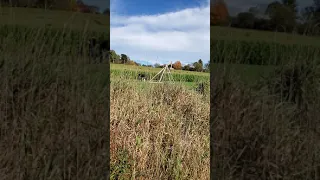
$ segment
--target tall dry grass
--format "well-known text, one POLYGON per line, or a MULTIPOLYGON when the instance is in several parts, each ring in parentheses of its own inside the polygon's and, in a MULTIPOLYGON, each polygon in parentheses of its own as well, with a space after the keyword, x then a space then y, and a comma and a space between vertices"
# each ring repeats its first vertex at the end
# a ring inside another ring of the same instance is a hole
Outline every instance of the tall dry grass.
MULTIPOLYGON (((108 178, 109 141, 108 130, 109 106, 108 102, 109 84, 109 76, 108 69, 92 76, 88 73, 87 57, 75 51, 64 52, 70 47, 64 42, 68 42, 68 30, 63 30, 66 36, 55 36, 48 38, 45 34, 45 29, 35 29, 32 37, 26 37, 18 42, 14 31, 0 37, 0 122, 0 179, 6 180, 21 179, 104 179, 108 178), (61 50, 53 51, 52 45, 61 50)), ((85 37, 83 41, 79 41, 85 48, 85 37)), ((83 37, 87 36, 84 32, 83 37)))
MULTIPOLYGON (((284 63, 275 68, 274 72, 266 78, 261 78, 257 77, 258 82, 250 84, 245 82, 229 68, 219 70, 211 74, 211 115, 210 119, 211 139, 211 179, 242 179, 246 180, 250 179, 279 180, 301 180, 303 179, 314 180, 320 179, 320 87, 319 60, 315 54, 308 54, 308 56, 301 56, 304 52, 298 49, 289 56, 284 56, 284 63)), ((226 57, 225 62, 229 62, 226 57)))
POLYGON ((183 86, 159 84, 152 84, 142 85, 116 80, 111 83, 111 106, 110 131, 111 145, 110 149, 111 155, 111 179, 192 179, 196 180, 201 179, 209 179, 209 98, 205 98, 201 95, 187 89, 183 86))

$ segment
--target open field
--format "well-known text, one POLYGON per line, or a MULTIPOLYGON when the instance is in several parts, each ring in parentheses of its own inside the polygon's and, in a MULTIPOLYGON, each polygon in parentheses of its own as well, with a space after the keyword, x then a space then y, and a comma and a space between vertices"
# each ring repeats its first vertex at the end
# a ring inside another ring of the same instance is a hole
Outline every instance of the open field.
POLYGON ((175 80, 174 84, 167 83, 159 84, 153 84, 137 80, 138 73, 145 73, 149 78, 159 72, 161 68, 140 67, 131 65, 111 64, 110 70, 111 80, 111 123, 111 179, 129 179, 133 177, 140 179, 209 179, 209 97, 209 73, 204 73, 173 70, 172 74, 175 80), (207 91, 203 95, 196 92, 195 88, 198 82, 207 82, 207 91))
POLYGON ((177 70, 171 71, 176 83, 153 84, 146 82, 136 80, 140 72, 151 78, 162 69, 160 68, 141 67, 131 65, 111 64, 110 72, 111 74, 111 136, 111 179, 129 179, 133 177, 140 179, 209 179, 209 114, 209 89, 203 95, 196 92, 195 89, 198 82, 207 82, 208 89, 209 87, 209 73, 205 73, 177 70))
MULTIPOLYGON (((155 73, 159 72, 162 68, 154 68, 139 66, 128 65, 128 66, 120 64, 112 64, 110 65, 111 69, 122 70, 129 70, 138 71, 151 72, 155 73)), ((194 71, 193 71, 175 70, 173 70, 172 73, 179 74, 188 74, 200 76, 205 76, 209 77, 209 73, 198 72, 194 71)))
POLYGON ((215 179, 319 179, 320 169, 320 115, 318 110, 320 106, 320 80, 319 49, 317 37, 305 37, 278 33, 262 32, 247 30, 231 29, 216 27, 212 27, 211 32, 212 41, 225 42, 224 46, 211 43, 211 62, 220 62, 222 68, 215 68, 216 64, 211 63, 211 106, 210 129, 212 133, 211 140, 211 155, 213 164, 212 174, 215 179), (278 60, 279 64, 251 65, 257 62, 263 62, 262 58, 278 60), (224 32, 225 36, 214 36, 213 31, 215 34, 224 32), (257 74, 265 74, 263 79, 257 74), (311 48, 302 48, 306 45, 311 48), (249 59, 253 60, 250 65, 249 59), (269 37, 277 37, 273 39, 269 37), (242 73, 246 69, 246 73, 242 73))
POLYGON ((314 37, 306 36, 295 34, 291 34, 280 32, 271 32, 254 30, 224 27, 213 26, 211 29, 211 39, 214 40, 228 40, 247 41, 251 42, 252 41, 259 41, 286 44, 310 45, 320 47, 320 37, 314 37))
MULTIPOLYGON (((0 116, 1 124, 0 149, 2 153, 0 157, 0 176, 5 179, 105 179, 108 171, 107 161, 109 145, 111 146, 111 179, 118 179, 132 177, 143 179, 175 179, 208 179, 209 175, 209 103, 208 94, 202 95, 179 84, 165 86, 158 84, 150 85, 111 78, 111 88, 109 88, 110 64, 88 64, 89 58, 85 53, 88 39, 93 36, 108 40, 109 23, 107 17, 85 14, 77 14, 59 11, 47 11, 35 9, 15 8, 1 8, 0 41, 0 93, 0 116), (108 129, 111 129, 111 145, 108 136, 108 129), (109 98, 111 98, 111 110, 109 115, 109 98), (111 124, 105 123, 111 115, 111 124)), ((183 73, 178 72, 176 77, 197 77, 209 80, 209 74, 183 73)), ((121 71, 120 67, 113 72, 121 71)))
POLYGON ((215 71, 221 67, 217 68, 217 64, 228 64, 231 74, 241 74, 241 79, 250 82, 259 80, 260 76, 267 76, 274 71, 276 67, 281 66, 295 62, 296 59, 304 59, 304 62, 318 64, 320 64, 320 51, 319 37, 310 37, 292 34, 272 32, 268 32, 222 27, 211 27, 211 58, 213 65, 212 70, 215 71))
MULTIPOLYGON (((111 82, 118 80, 135 83, 136 84, 141 84, 143 88, 143 86, 153 86, 150 83, 138 80, 138 74, 141 73, 145 74, 149 79, 158 73, 162 68, 155 68, 136 66, 131 65, 115 64, 110 64, 110 70, 111 82)), ((200 83, 206 83, 208 86, 210 81, 209 73, 193 72, 176 70, 171 72, 173 76, 175 84, 181 84, 185 86, 189 89, 195 90, 200 83)), ((103 64, 92 64, 88 66, 90 77, 94 78, 97 74, 101 74, 107 65, 103 64)), ((167 77, 164 77, 165 82, 168 80, 167 77)))
MULTIPOLYGON (((0 34, 0 119, 0 149, 1 153, 0 160, 0 175, 3 180, 18 179, 102 179, 107 177, 108 167, 106 162, 108 158, 109 140, 108 134, 109 124, 105 123, 109 116, 109 106, 108 101, 109 85, 108 81, 109 77, 108 68, 96 74, 94 78, 88 76, 88 58, 81 48, 86 46, 86 40, 94 34, 100 34, 102 38, 109 38, 108 32, 109 26, 104 25, 97 31, 85 31, 85 23, 76 25, 71 29, 67 26, 63 28, 62 20, 67 20, 67 25, 72 22, 68 19, 73 13, 51 11, 44 15, 42 10, 18 8, 11 8, 14 15, 12 20, 1 7, 0 34), (51 23, 52 27, 44 26, 51 23), (105 32, 101 31, 104 26, 105 32)), ((106 15, 99 18, 108 21, 106 15)), ((87 15, 78 15, 84 17, 87 15)))
MULTIPOLYGON (((139 73, 145 73, 149 80, 151 78, 159 72, 160 72, 162 68, 154 68, 138 66, 127 65, 117 64, 111 64, 111 69, 110 73, 112 78, 121 77, 127 78, 130 79, 136 79, 139 73)), ((210 75, 209 73, 195 72, 179 70, 172 70, 171 73, 175 81, 190 82, 209 81, 209 77, 210 75)))

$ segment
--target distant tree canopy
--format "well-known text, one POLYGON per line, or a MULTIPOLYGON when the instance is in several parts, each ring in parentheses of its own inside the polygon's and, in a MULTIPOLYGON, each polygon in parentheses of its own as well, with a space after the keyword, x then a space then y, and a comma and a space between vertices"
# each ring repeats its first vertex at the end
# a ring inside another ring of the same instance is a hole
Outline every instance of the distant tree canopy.
POLYGON ((114 50, 112 50, 109 52, 110 56, 109 54, 110 62, 115 63, 121 63, 121 59, 119 55, 117 54, 116 53, 114 50))
POLYGON ((198 72, 203 71, 203 63, 201 59, 199 59, 197 63, 196 61, 193 65, 195 69, 195 71, 200 71, 198 72))
POLYGON ((206 72, 210 72, 210 61, 207 63, 206 63, 204 67, 206 72))
POLYGON ((172 65, 174 69, 181 70, 182 69, 182 65, 180 61, 177 61, 172 65))
POLYGON ((226 4, 223 0, 217 0, 211 4, 211 8, 210 17, 211 25, 223 25, 228 23, 229 19, 229 13, 226 4))
POLYGON ((242 12, 238 14, 237 17, 236 21, 237 21, 239 27, 242 28, 252 28, 254 27, 254 23, 255 19, 254 14, 250 12, 242 12))
POLYGON ((296 23, 296 5, 295 0, 283 0, 284 3, 281 3, 277 1, 273 2, 269 4, 266 10, 266 14, 270 17, 270 20, 272 28, 278 30, 279 28, 283 28, 283 31, 287 31, 288 28, 291 32, 296 23))
POLYGON ((316 24, 320 23, 320 0, 314 0, 313 3, 313 5, 309 6, 304 9, 302 13, 305 18, 305 20, 309 23, 316 24))
POLYGON ((189 71, 190 69, 190 65, 188 64, 182 67, 184 68, 181 69, 189 71))
MULTIPOLYGON (((114 50, 110 50, 109 53, 109 57, 110 63, 121 64, 134 65, 139 66, 143 66, 159 68, 162 68, 166 65, 162 64, 156 63, 152 66, 153 65, 148 65, 140 64, 134 61, 135 60, 130 60, 129 56, 125 54, 122 54, 118 55, 114 50)), ((209 66, 207 63, 205 66, 206 68, 204 69, 204 65, 202 60, 200 58, 199 60, 193 63, 191 64, 193 65, 187 64, 189 65, 182 66, 182 64, 179 60, 172 64, 172 66, 173 68, 179 70, 196 71, 200 71, 199 72, 206 70, 204 71, 208 72, 207 66, 209 66)))
POLYGON ((99 13, 99 8, 95 6, 91 6, 87 5, 80 0, 0 0, 1 4, 5 6, 21 7, 40 8, 53 9, 60 10, 73 11, 77 11, 89 13, 99 13))
POLYGON ((230 18, 229 24, 220 22, 226 22, 227 10, 226 6, 224 2, 219 0, 216 0, 211 7, 211 25, 217 25, 221 26, 226 25, 230 25, 231 27, 251 29, 272 31, 287 32, 295 32, 300 34, 311 35, 318 35, 320 32, 320 0, 313 0, 313 4, 309 6, 304 8, 299 12, 299 9, 296 0, 279 0, 271 1, 268 5, 266 9, 262 9, 258 6, 254 7, 250 7, 247 11, 238 13, 237 15, 230 18))
POLYGON ((121 58, 119 59, 121 59, 121 63, 125 64, 131 59, 125 54, 121 54, 121 58))
POLYGON ((154 66, 156 68, 160 68, 162 66, 158 63, 155 63, 154 66))

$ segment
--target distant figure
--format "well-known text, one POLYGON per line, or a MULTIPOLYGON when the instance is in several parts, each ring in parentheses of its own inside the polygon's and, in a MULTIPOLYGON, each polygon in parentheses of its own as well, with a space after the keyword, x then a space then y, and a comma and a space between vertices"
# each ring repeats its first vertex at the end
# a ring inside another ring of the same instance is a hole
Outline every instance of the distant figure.
POLYGON ((138 74, 138 80, 140 80, 143 81, 141 80, 145 81, 146 79, 146 75, 144 74, 138 74))

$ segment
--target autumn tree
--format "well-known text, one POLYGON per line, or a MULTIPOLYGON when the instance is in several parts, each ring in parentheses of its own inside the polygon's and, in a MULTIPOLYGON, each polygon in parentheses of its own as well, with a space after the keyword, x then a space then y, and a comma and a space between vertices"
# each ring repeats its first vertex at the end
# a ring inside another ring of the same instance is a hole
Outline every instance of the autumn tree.
POLYGON ((131 65, 137 65, 137 63, 136 62, 132 60, 128 60, 126 63, 126 64, 131 65))
POLYGON ((210 19, 211 25, 223 25, 228 23, 229 19, 229 13, 225 2, 223 1, 225 0, 215 0, 211 5, 210 19))
POLYGON ((173 65, 172 63, 172 67, 177 70, 181 70, 182 69, 182 65, 180 61, 176 61, 173 65))
POLYGON ((70 0, 69 3, 70 3, 70 7, 71 11, 78 11, 78 5, 77 0, 70 0))

